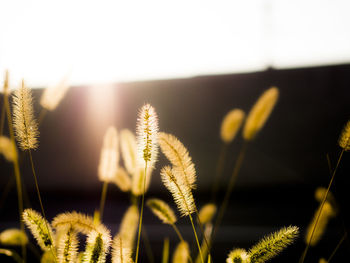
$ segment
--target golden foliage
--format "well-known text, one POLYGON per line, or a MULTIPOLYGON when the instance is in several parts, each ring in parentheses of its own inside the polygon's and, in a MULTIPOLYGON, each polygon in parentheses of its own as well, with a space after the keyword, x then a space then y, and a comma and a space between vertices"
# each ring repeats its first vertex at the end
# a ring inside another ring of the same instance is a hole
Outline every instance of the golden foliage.
POLYGON ((10 245, 19 246, 23 244, 25 245, 28 243, 28 239, 26 234, 22 231, 20 229, 12 228, 11 229, 7 229, 0 233, 0 243, 4 245, 10 245))
POLYGON ((34 118, 33 101, 31 90, 26 87, 23 81, 21 87, 14 92, 13 99, 13 123, 16 136, 19 145, 22 150, 36 149, 38 146, 38 135, 39 137, 38 124, 34 118))
POLYGON ((197 186, 195 185, 196 181, 196 170, 188 151, 180 141, 174 136, 166 133, 160 132, 159 135, 159 144, 161 149, 164 154, 173 165, 173 170, 179 173, 183 174, 186 182, 191 189, 193 189, 197 186))
MULTIPOLYGON (((320 214, 318 222, 313 235, 312 239, 310 243, 310 246, 314 246, 319 242, 323 235, 326 229, 328 223, 330 219, 331 218, 335 216, 335 212, 331 204, 327 201, 326 201, 323 206, 322 210, 320 214)), ((306 232, 305 238, 305 242, 308 243, 311 237, 312 232, 316 222, 318 214, 319 214, 319 209, 317 209, 312 220, 309 225, 306 232)))
POLYGON ((174 212, 167 203, 159 199, 153 198, 154 199, 149 199, 146 203, 147 205, 151 210, 163 223, 168 224, 174 224, 177 220, 177 219, 174 212))
POLYGON ((133 247, 135 238, 138 227, 139 213, 136 205, 131 205, 128 209, 123 216, 119 231, 118 236, 122 239, 125 246, 130 248, 131 250, 133 247))
POLYGON ((58 105, 65 95, 69 88, 69 86, 67 80, 68 79, 64 79, 57 84, 53 86, 51 86, 45 89, 41 97, 40 103, 42 107, 50 111, 53 111, 58 105))
POLYGON ((103 263, 105 262, 107 253, 108 253, 111 241, 111 238, 109 230, 105 229, 101 229, 97 231, 94 230, 89 233, 87 237, 86 246, 85 251, 83 257, 83 262, 86 263, 103 263))
POLYGON ((220 136, 222 141, 227 144, 231 142, 232 142, 241 126, 245 116, 245 114, 242 110, 238 109, 233 109, 225 115, 221 125, 220 136))
POLYGON ((172 262, 173 263, 184 263, 188 262, 190 253, 189 246, 187 242, 180 242, 177 246, 173 255, 172 262))
POLYGON ((59 262, 62 263, 75 263, 77 258, 78 252, 78 244, 77 231, 71 226, 69 226, 64 229, 58 241, 57 256, 59 262))
POLYGON ((124 168, 120 167, 119 167, 114 177, 113 182, 119 187, 121 191, 126 192, 130 190, 131 188, 131 179, 129 175, 127 173, 124 168))
POLYGON ((277 101, 279 94, 279 90, 275 87, 271 87, 262 94, 252 108, 246 120, 243 131, 243 136, 246 141, 250 141, 255 138, 256 134, 260 131, 269 117, 277 101))
POLYGON ((13 162, 17 157, 17 151, 15 146, 9 138, 5 136, 0 136, 0 154, 2 154, 5 158, 8 161, 13 162))
POLYGON ((201 224, 205 224, 211 222, 211 221, 215 214, 217 210, 217 209, 216 205, 212 203, 208 203, 200 209, 199 214, 199 219, 201 223, 201 224))
POLYGON ((120 136, 121 152, 125 167, 127 170, 129 174, 134 174, 135 171, 137 167, 137 146, 136 139, 134 135, 131 131, 127 129, 123 129, 122 131, 121 129, 120 136))
POLYGON ((123 239, 118 235, 114 238, 112 246, 112 263, 132 263, 133 261, 131 255, 132 257, 132 251, 129 246, 128 248, 123 241, 123 239))
POLYGON ((142 166, 140 166, 136 168, 135 172, 132 177, 132 181, 131 190, 133 194, 133 195, 138 196, 144 194, 148 189, 151 181, 152 175, 152 168, 147 169, 147 174, 146 179, 145 176, 145 168, 142 166), (145 178, 146 181, 144 186, 144 178, 145 178))
POLYGON ((191 190, 189 186, 185 181, 182 175, 173 171, 169 166, 164 166, 161 171, 161 177, 163 182, 166 187, 171 193, 176 204, 182 216, 186 216, 192 214, 196 210, 193 196, 191 190))
POLYGON ((111 126, 107 130, 104 136, 103 145, 101 152, 99 165, 98 170, 99 180, 106 182, 111 182, 115 177, 118 167, 119 156, 118 145, 118 137, 116 128, 111 126))

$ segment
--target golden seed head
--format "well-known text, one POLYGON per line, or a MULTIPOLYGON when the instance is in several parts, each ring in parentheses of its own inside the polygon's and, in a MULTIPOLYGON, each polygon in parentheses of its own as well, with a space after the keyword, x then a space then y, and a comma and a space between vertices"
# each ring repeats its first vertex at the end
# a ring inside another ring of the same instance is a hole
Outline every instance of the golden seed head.
POLYGON ((137 167, 137 146, 136 139, 134 135, 131 131, 127 129, 123 129, 120 133, 121 152, 125 167, 127 170, 129 174, 133 174, 135 171, 137 167))
POLYGON ((109 127, 106 132, 104 136, 103 144, 100 157, 100 161, 98 169, 98 173, 100 181, 108 182, 112 182, 115 177, 118 167, 119 156, 118 145, 118 138, 117 131, 115 127, 109 127))
POLYGON ((76 262, 76 260, 78 253, 78 248, 79 244, 78 243, 77 232, 72 226, 68 226, 64 229, 62 229, 62 232, 58 240, 57 257, 59 262, 64 262, 71 263, 76 262))
POLYGON ((156 216, 166 224, 174 224, 177 220, 177 219, 174 212, 167 203, 159 199, 153 198, 154 199, 149 199, 146 203, 146 204, 156 216))
POLYGON ((232 110, 226 114, 222 122, 221 127, 220 133, 221 139, 224 143, 228 144, 229 143, 233 140, 241 126, 245 116, 245 114, 242 110, 238 109, 234 109, 232 110))
POLYGON ((55 241, 54 237, 53 232, 49 223, 37 212, 31 209, 25 209, 22 214, 23 220, 25 224, 30 230, 33 235, 37 241, 38 245, 40 246, 42 250, 49 250, 53 247, 55 247, 55 241))
POLYGON ((39 137, 38 124, 34 118, 33 101, 31 90, 25 86, 23 80, 21 87, 14 92, 13 97, 13 123, 16 137, 20 147, 23 150, 36 149, 38 146, 38 135, 39 137))
POLYGON ((63 98, 70 87, 69 87, 67 78, 65 79, 64 79, 59 83, 53 86, 51 86, 45 89, 41 97, 40 103, 42 107, 50 111, 53 111, 58 105, 63 98))
POLYGON ((229 254, 226 260, 226 263, 250 263, 250 259, 248 254, 246 250, 238 248, 237 249, 233 249, 229 254))
POLYGON ((0 233, 0 244, 4 245, 15 246, 19 246, 23 244, 26 245, 28 242, 27 234, 19 229, 11 228, 12 229, 7 229, 0 233))
POLYGON ((299 228, 295 226, 289 226, 271 234, 267 236, 262 239, 254 246, 249 250, 249 255, 251 263, 263 263, 279 254, 281 251, 289 245, 292 244, 297 237, 299 233, 299 228))
POLYGON ((100 229, 100 231, 96 231, 94 230, 89 233, 87 237, 86 246, 85 251, 83 257, 83 262, 86 263, 92 263, 90 262, 99 263, 103 263, 105 262, 107 253, 108 253, 111 241, 111 238, 109 230, 105 229, 100 229))
POLYGON ((271 87, 262 94, 252 108, 247 117, 243 130, 243 137, 246 141, 250 141, 254 139, 256 135, 262 128, 269 117, 276 103, 279 96, 279 90, 275 87, 271 87))
POLYGON ((17 160, 17 152, 16 147, 8 137, 4 136, 0 136, 0 154, 2 154, 5 158, 8 161, 13 162, 16 158, 17 160))
POLYGON ((115 175, 113 182, 118 186, 121 191, 126 192, 130 190, 131 188, 131 179, 129 175, 127 173, 124 168, 120 167, 119 167, 115 175))
POLYGON ((159 135, 159 143, 161 150, 163 153, 173 165, 173 170, 179 173, 183 174, 186 184, 192 189, 196 189, 196 170, 188 151, 182 143, 174 136, 166 133, 160 132, 159 135))
MULTIPOLYGON (((315 246, 320 240, 324 234, 326 230, 326 228, 330 219, 331 218, 335 216, 335 213, 333 209, 331 204, 327 201, 326 201, 320 214, 317 225, 314 231, 312 239, 310 243, 311 246, 315 246)), ((317 209, 312 220, 309 225, 306 232, 305 239, 305 243, 307 244, 311 238, 311 235, 316 222, 319 211, 319 209, 317 209)))
POLYGON ((131 205, 125 213, 122 219, 122 220, 118 234, 122 239, 125 246, 128 247, 133 248, 135 238, 138 227, 139 219, 139 213, 136 205, 131 205))
POLYGON ((158 151, 158 118, 154 108, 149 104, 145 104, 139 112, 137 123, 137 137, 138 159, 140 163, 142 159, 146 163, 148 167, 153 167, 157 159, 158 151))
POLYGON ((208 203, 200 209, 199 214, 199 219, 201 223, 201 224, 205 224, 210 223, 215 214, 217 209, 216 205, 212 203, 208 203))
POLYGON ((349 120, 343 129, 343 130, 339 138, 339 146, 345 150, 345 151, 349 151, 350 149, 350 122, 349 120))
POLYGON ((116 235, 113 240, 112 251, 112 262, 115 263, 131 263, 133 262, 132 257, 132 251, 130 247, 126 246, 125 242, 123 242, 123 239, 118 235, 116 235))
POLYGON ((183 175, 171 169, 170 166, 164 166, 161 171, 161 177, 162 181, 166 187, 171 193, 176 204, 182 216, 187 216, 195 212, 196 208, 193 196, 190 188, 184 179, 183 175))
POLYGON ((189 246, 187 242, 180 242, 177 246, 173 255, 172 262, 173 263, 184 263, 188 262, 190 253, 189 248, 189 246))
MULTIPOLYGON (((327 189, 323 187, 318 187, 315 192, 315 199, 319 202, 321 203, 322 202, 325 195, 326 195, 327 189)), ((336 211, 336 207, 337 205, 336 200, 332 193, 332 192, 329 191, 327 196, 326 201, 331 205, 334 210, 335 211, 336 211)))

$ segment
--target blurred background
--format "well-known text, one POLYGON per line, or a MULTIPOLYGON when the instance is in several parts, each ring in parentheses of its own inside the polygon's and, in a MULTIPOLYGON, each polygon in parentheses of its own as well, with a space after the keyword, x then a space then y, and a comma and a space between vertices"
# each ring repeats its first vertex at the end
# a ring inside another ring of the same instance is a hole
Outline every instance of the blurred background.
MULTIPOLYGON (((125 127, 135 132, 138 109, 146 102, 155 107, 159 117, 160 130, 171 133, 178 137, 188 149, 195 164, 198 176, 198 186, 194 194, 199 208, 208 202, 222 142, 219 135, 222 117, 233 108, 240 108, 247 113, 264 90, 271 86, 280 88, 280 98, 269 120, 249 148, 213 248, 215 262, 224 262, 229 251, 235 247, 249 248, 265 235, 284 226, 297 225, 302 229, 299 239, 271 262, 297 262, 304 248, 304 232, 319 204, 314 197, 314 192, 318 186, 327 187, 330 177, 327 153, 333 169, 341 151, 337 140, 350 115, 350 18, 347 14, 350 7, 349 1, 282 1, 272 0, 236 1, 177 1, 173 3, 162 1, 4 1, 0 2, 0 73, 9 70, 11 88, 17 88, 22 77, 33 90, 36 116, 41 112, 40 99, 43 89, 67 78, 71 87, 57 109, 46 114, 40 126, 39 147, 33 154, 47 217, 51 219, 58 213, 74 210, 91 214, 99 206, 102 184, 98 179, 97 171, 104 134, 108 126, 115 125, 119 131, 125 127)), ((315 248, 310 249, 306 262, 318 262, 320 257, 328 258, 349 227, 349 153, 344 153, 332 190, 339 207, 339 215, 330 221, 324 237, 315 248)), ((17 198, 12 166, 0 155, 0 231, 10 227, 18 227, 17 198)), ((164 237, 169 237, 171 254, 177 243, 177 237, 170 227, 162 224, 146 207, 144 223, 156 262, 160 262, 164 237)), ((104 219, 114 235, 118 229, 121 218, 129 204, 129 196, 113 185, 108 188, 104 219)), ((20 161, 25 190, 25 206, 40 210, 36 195, 28 156, 23 154, 20 161)), ((172 197, 160 181, 159 170, 169 162, 160 154, 146 198, 159 197, 173 205, 172 197)), ((222 199, 243 140, 240 133, 229 147, 218 199, 222 199)), ((178 226, 194 249, 193 237, 188 219, 182 217, 178 226)), ((332 261, 341 263, 350 247, 349 240, 345 239, 332 261)), ((152 262, 146 254, 145 249, 141 249, 141 262, 152 262)), ((3 134, 8 135, 7 126, 3 134)))

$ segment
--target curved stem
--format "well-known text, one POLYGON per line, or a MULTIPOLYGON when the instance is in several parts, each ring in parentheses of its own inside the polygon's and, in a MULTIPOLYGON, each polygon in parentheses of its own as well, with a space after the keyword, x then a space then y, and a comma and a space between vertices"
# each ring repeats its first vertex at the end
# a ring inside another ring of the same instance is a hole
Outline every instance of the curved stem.
POLYGON ((100 222, 102 222, 103 218, 104 209, 106 197, 108 185, 108 182, 105 181, 103 184, 101 196, 100 203, 99 214, 100 212, 100 222))
POLYGON ((144 198, 146 185, 147 167, 147 160, 145 163, 144 177, 143 180, 143 189, 141 205, 140 216, 139 223, 138 236, 137 245, 136 254, 135 263, 138 263, 139 251, 140 243, 140 239, 142 227, 143 212, 144 204, 144 198))
POLYGON ((299 261, 299 263, 303 263, 305 259, 307 253, 311 243, 313 236, 319 220, 322 210, 327 198, 332 184, 335 177, 335 175, 344 152, 344 149, 342 149, 336 165, 334 170, 325 195, 324 196, 322 202, 318 211, 317 217, 311 233, 311 235, 303 252, 299 261))
MULTIPOLYGON (((18 158, 18 154, 17 152, 16 156, 13 161, 14 171, 16 182, 18 201, 18 210, 19 214, 20 226, 21 231, 25 232, 24 228, 24 224, 22 220, 23 208, 23 197, 22 186, 21 177, 18 158)), ((15 147, 16 143, 15 142, 14 132, 12 122, 11 112, 9 104, 8 94, 6 90, 5 86, 8 87, 8 83, 6 80, 4 87, 4 102, 6 110, 7 115, 8 125, 10 136, 13 147, 15 147)), ((22 243, 21 247, 22 251, 22 257, 24 263, 26 260, 26 246, 22 243)))
POLYGON ((249 143, 245 141, 243 145, 242 146, 235 164, 235 166, 231 176, 223 201, 218 212, 218 215, 215 221, 213 232, 211 240, 212 240, 211 243, 213 243, 217 230, 217 229, 221 223, 228 204, 229 199, 233 189, 234 184, 236 180, 241 167, 245 156, 248 144, 249 143))
POLYGON ((189 216, 191 223, 194 233, 196 241, 200 255, 201 258, 201 262, 204 263, 203 257, 200 244, 198 238, 195 228, 191 214, 189 214, 189 216))
POLYGON ((216 168, 216 172, 215 177, 211 191, 211 202, 213 202, 213 204, 216 200, 216 196, 220 185, 220 180, 222 176, 224 165, 225 163, 228 146, 226 143, 223 143, 220 151, 219 157, 216 168))
MULTIPOLYGON (((180 242, 185 242, 182 235, 181 234, 179 230, 175 224, 171 224, 171 225, 175 231, 180 240, 180 242)), ((191 263, 193 263, 193 261, 191 256, 189 253, 188 257, 189 255, 189 259, 191 263)))
MULTIPOLYGON (((48 221, 47 220, 43 205, 39 188, 38 183, 38 182, 34 166, 34 164, 31 151, 30 148, 28 151, 30 159, 31 165, 31 167, 35 183, 36 190, 40 205, 41 209, 41 211, 45 220, 45 225, 46 227, 51 240, 52 241, 53 241, 53 237, 52 237, 47 224, 48 221)), ((53 247, 50 249, 54 257, 55 261, 56 262, 57 262, 56 253, 55 255, 54 249, 53 247)))
POLYGON ((347 235, 347 233, 344 233, 343 237, 341 239, 338 243, 337 245, 330 256, 327 261, 327 263, 331 262, 330 261, 334 256, 344 240, 346 239, 347 235))

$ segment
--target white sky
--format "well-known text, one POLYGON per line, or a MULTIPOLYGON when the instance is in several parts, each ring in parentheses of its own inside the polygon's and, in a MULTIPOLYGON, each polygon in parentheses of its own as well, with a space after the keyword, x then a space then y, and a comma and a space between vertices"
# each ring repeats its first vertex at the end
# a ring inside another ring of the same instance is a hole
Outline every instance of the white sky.
POLYGON ((345 63, 350 63, 350 0, 227 0, 199 1, 183 0, 170 1, 162 0, 139 0, 110 1, 66 0, 55 1, 43 0, 0 0, 0 73, 9 68, 12 83, 16 83, 23 77, 30 86, 43 86, 54 83, 69 74, 72 84, 95 84, 152 79, 185 77, 198 75, 256 71, 263 70, 268 66, 282 68, 345 63))

